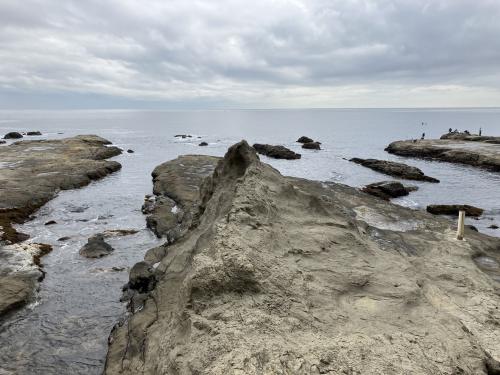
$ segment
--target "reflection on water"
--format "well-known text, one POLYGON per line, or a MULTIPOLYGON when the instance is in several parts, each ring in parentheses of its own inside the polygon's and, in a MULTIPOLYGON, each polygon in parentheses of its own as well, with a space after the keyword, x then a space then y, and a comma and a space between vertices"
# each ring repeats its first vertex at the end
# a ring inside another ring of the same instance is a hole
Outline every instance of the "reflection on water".
POLYGON ((423 169, 426 174, 441 179, 441 184, 410 182, 419 186, 419 191, 393 202, 419 209, 430 203, 467 203, 487 209, 484 218, 471 223, 486 233, 500 235, 500 230, 487 229, 492 223, 500 224, 500 189, 492 188, 500 185, 500 175, 463 166, 396 157, 383 152, 384 147, 393 140, 415 138, 425 131, 428 137, 438 137, 449 128, 471 129, 480 123, 485 135, 500 135, 500 110, 296 110, 292 111, 198 111, 186 112, 132 111, 0 112, 0 134, 10 131, 40 130, 45 135, 29 139, 58 138, 81 134, 97 134, 108 139, 121 148, 135 150, 132 154, 125 153, 114 159, 123 164, 122 170, 82 189, 63 192, 39 211, 35 219, 18 229, 31 235, 33 240, 54 245, 54 251, 42 259, 47 273, 35 302, 12 316, 0 327, 0 373, 31 374, 96 374, 101 373, 106 352, 107 337, 112 326, 125 311, 119 300, 122 285, 127 281, 128 268, 142 258, 145 251, 160 242, 145 228, 145 220, 140 211, 144 195, 150 193, 152 188, 150 173, 156 165, 179 155, 199 153, 222 156, 230 145, 242 139, 251 142, 282 144, 303 155, 300 160, 273 160, 261 156, 284 174, 319 180, 335 181, 356 186, 384 180, 388 177, 347 161, 351 157, 372 157, 405 162, 423 169), (89 236, 108 229, 140 229, 138 234, 108 239, 116 252, 99 260, 79 257, 78 251, 89 236), (322 142, 322 151, 302 150, 295 140, 303 134, 322 142), (174 134, 192 134, 193 138, 175 139, 174 134), (197 147, 201 140, 210 143, 205 148, 197 147), (47 226, 42 224, 53 219, 58 224, 47 226), (422 130, 421 122, 429 124, 422 130))

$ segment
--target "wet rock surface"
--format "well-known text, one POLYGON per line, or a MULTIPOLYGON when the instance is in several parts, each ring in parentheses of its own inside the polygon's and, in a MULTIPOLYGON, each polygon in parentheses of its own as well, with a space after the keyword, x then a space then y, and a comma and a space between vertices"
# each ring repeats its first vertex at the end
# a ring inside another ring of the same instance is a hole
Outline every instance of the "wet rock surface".
POLYGON ((437 140, 423 140, 415 142, 411 141, 397 141, 390 144, 385 150, 390 153, 402 156, 415 157, 468 165, 493 171, 500 172, 500 137, 461 136, 451 133, 449 137, 444 138, 437 140))
MULTIPOLYGON (((22 306, 31 296, 43 274, 40 268, 40 258, 49 250, 45 245, 27 244, 9 245, 26 240, 28 236, 17 232, 11 224, 26 221, 32 213, 55 196, 60 189, 69 189, 83 186, 94 180, 105 176, 121 167, 118 162, 103 160, 121 153, 116 147, 107 147, 108 141, 96 136, 78 136, 61 140, 27 141, 18 142, 0 149, 0 280, 0 300, 8 301, 13 300, 6 294, 19 295, 18 301, 14 303, 6 303, 6 305, 15 307, 22 306)), ((0 309, 1 315, 5 306, 0 309)), ((50 221, 46 224, 56 224, 50 221)))
POLYGON ((481 216, 483 214, 484 210, 480 208, 468 205, 459 205, 455 204, 449 205, 445 205, 439 204, 441 205, 431 205, 427 206, 426 210, 430 213, 436 215, 445 215, 458 216, 460 210, 465 211, 466 216, 477 217, 481 216))
POLYGON ((302 136, 296 141, 299 143, 307 143, 314 142, 314 140, 306 136, 302 136))
POLYGON ((22 134, 18 132, 10 132, 6 134, 5 134, 3 138, 6 139, 18 139, 23 138, 22 134))
POLYGON ((40 136, 43 134, 39 131, 29 131, 25 134, 28 136, 40 136))
POLYGON ((105 242, 103 234, 98 234, 89 238, 87 243, 79 250, 79 255, 89 258, 100 258, 107 255, 111 254, 114 250, 111 245, 105 242))
POLYGON ((187 230, 197 212, 197 207, 200 197, 200 185, 205 178, 213 173, 219 158, 200 155, 185 155, 162 164, 155 168, 152 174, 153 180, 153 197, 147 197, 142 208, 143 213, 147 214, 147 226, 159 237, 165 237, 169 242, 173 242, 187 230))
POLYGON ((383 173, 391 176, 410 180, 423 181, 435 183, 439 183, 439 180, 432 177, 426 175, 418 168, 401 163, 391 161, 374 159, 370 159, 352 158, 350 161, 361 165, 381 173, 383 173))
MULTIPOLYGON (((390 204, 346 186, 281 176, 275 169, 261 162, 245 141, 230 148, 210 177, 196 180, 200 185, 194 190, 190 183, 184 187, 197 192, 193 195, 198 214, 189 227, 174 243, 151 249, 129 278, 133 284, 137 282, 130 304, 141 307, 131 309, 134 313, 115 327, 110 337, 105 374, 142 374, 157 373, 174 374, 356 373, 365 374, 409 373, 416 374, 492 374, 500 356, 500 310, 499 283, 495 279, 500 259, 500 240, 472 231, 466 231, 466 241, 455 241, 455 232, 449 220, 390 204)), ((188 180, 176 179, 178 190, 188 180)))
POLYGON ((296 153, 289 149, 283 146, 279 145, 258 144, 254 144, 253 147, 258 153, 266 156, 278 159, 285 159, 289 160, 300 159, 301 155, 296 153))
POLYGON ((304 149, 321 150, 321 144, 318 142, 307 142, 302 145, 303 150, 304 149))
POLYGON ((409 195, 409 193, 418 189, 417 187, 413 186, 406 186, 401 183, 397 181, 383 181, 381 182, 373 183, 366 186, 361 191, 380 198, 386 200, 390 200, 391 198, 395 198, 409 195))

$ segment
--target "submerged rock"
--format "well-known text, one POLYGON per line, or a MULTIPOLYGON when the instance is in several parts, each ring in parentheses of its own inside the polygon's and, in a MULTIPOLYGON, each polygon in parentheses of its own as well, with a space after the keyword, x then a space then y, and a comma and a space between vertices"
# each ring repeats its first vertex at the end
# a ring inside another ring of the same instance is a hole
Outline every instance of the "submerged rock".
POLYGON ((380 198, 386 200, 390 200, 391 198, 395 198, 409 195, 410 192, 418 190, 418 188, 414 186, 405 186, 401 183, 396 181, 383 181, 381 182, 373 183, 366 186, 361 191, 380 198))
POLYGON ((180 192, 185 188, 196 191, 198 215, 175 243, 151 249, 130 280, 135 281, 144 274, 130 300, 131 314, 114 328, 110 336, 105 370, 106 374, 304 374, 330 373, 375 374, 487 374, 490 358, 493 364, 500 358, 499 336, 500 298, 493 271, 479 268, 473 258, 481 254, 499 260, 500 239, 467 230, 467 241, 456 241, 453 225, 449 220, 388 203, 343 185, 282 176, 277 170, 261 162, 245 141, 230 148, 213 172, 194 189, 188 180, 171 177, 180 192))
POLYGON ((47 221, 44 225, 46 226, 58 224, 57 223, 55 220, 49 220, 51 221, 47 221))
POLYGON ((104 241, 104 236, 100 233, 89 238, 87 243, 80 249, 79 254, 85 257, 90 258, 99 258, 108 255, 115 250, 109 244, 104 241))
POLYGON ((495 224, 490 225, 488 228, 491 229, 499 229, 499 226, 495 224))
POLYGON ((18 139, 23 138, 22 134, 18 132, 10 132, 4 135, 4 139, 18 139))
POLYGON ((267 155, 266 156, 278 159, 288 159, 286 160, 300 159, 301 155, 296 153, 289 149, 285 147, 280 145, 258 144, 254 144, 253 147, 259 154, 267 155))
POLYGON ((302 145, 302 148, 305 149, 321 150, 320 143, 318 142, 307 142, 302 145))
POLYGON ((40 136, 43 134, 39 131, 29 131, 25 134, 28 136, 40 136))
POLYGON ((208 143, 206 142, 202 142, 198 145, 201 146, 208 146, 208 143))
POLYGON ((134 150, 130 149, 129 150, 128 148, 127 153, 134 153, 134 150))
POLYGON ((411 180, 423 181, 435 183, 439 183, 439 180, 432 177, 426 175, 418 168, 401 163, 391 161, 374 159, 369 159, 353 158, 349 161, 359 164, 376 171, 382 173, 395 177, 411 180))
POLYGON ((465 211, 466 216, 477 217, 481 216, 483 214, 484 210, 480 208, 468 205, 459 205, 455 204, 449 205, 439 205, 427 205, 426 211, 435 215, 447 215, 458 216, 461 210, 465 211))

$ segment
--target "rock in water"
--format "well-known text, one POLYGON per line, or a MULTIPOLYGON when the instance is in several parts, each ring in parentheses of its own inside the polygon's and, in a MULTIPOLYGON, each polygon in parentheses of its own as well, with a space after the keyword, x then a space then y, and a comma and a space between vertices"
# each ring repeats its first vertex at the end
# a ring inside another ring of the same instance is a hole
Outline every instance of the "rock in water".
POLYGON ((127 153, 134 153, 134 150, 130 149, 129 150, 128 148, 127 153))
MULTIPOLYGON (((149 250, 136 275, 145 275, 145 280, 137 285, 143 293, 135 294, 131 314, 113 329, 106 361, 106 374, 352 374, 486 374, 499 358, 500 298, 494 272, 479 267, 473 259, 480 254, 491 258, 490 264, 498 265, 500 240, 468 230, 467 241, 456 241, 453 225, 449 220, 394 205, 346 186, 282 176, 277 170, 261 162, 245 141, 232 146, 210 176, 200 182, 196 214, 184 234, 175 243, 149 250), (155 285, 151 291, 150 279, 155 285)), ((177 188, 182 191, 181 182, 194 191, 187 180, 181 179, 177 188)))
POLYGON ((266 156, 278 159, 288 159, 286 160, 300 159, 301 155, 296 153, 289 149, 283 146, 279 145, 258 144, 254 144, 253 147, 259 154, 267 155, 266 156))
POLYGON ((202 142, 198 145, 201 146, 208 146, 208 143, 206 142, 202 142))
POLYGON ((383 160, 373 159, 369 159, 353 158, 349 161, 359 164, 376 171, 382 173, 395 177, 411 180, 425 181, 428 182, 438 183, 440 181, 432 177, 427 176, 418 168, 401 163, 383 160))
POLYGON ((381 182, 373 183, 366 186, 362 189, 362 191, 371 195, 376 196, 385 200, 390 200, 391 198, 395 198, 408 195, 412 191, 416 191, 418 188, 414 186, 405 186, 401 183, 396 181, 383 181, 381 182))
POLYGON ((4 139, 18 139, 23 138, 22 134, 21 134, 18 132, 8 132, 4 137, 4 139))
POLYGON ((451 205, 430 205, 426 207, 427 212, 431 213, 435 215, 447 215, 458 216, 461 210, 465 211, 466 216, 477 217, 481 216, 483 214, 484 210, 480 208, 468 205, 458 205, 455 204, 451 205))
POLYGON ((109 244, 105 242, 102 234, 99 234, 89 238, 87 243, 80 249, 79 254, 85 257, 90 258, 99 258, 110 254, 114 250, 109 244))
POLYGON ((304 143, 302 146, 303 149, 308 149, 319 150, 321 149, 320 144, 319 142, 307 142, 309 143, 304 143))
POLYGON ((28 136, 40 136, 43 134, 39 131, 29 131, 25 134, 28 136))
POLYGON ((310 138, 306 136, 302 136, 296 141, 299 143, 307 143, 314 142, 313 139, 310 138))

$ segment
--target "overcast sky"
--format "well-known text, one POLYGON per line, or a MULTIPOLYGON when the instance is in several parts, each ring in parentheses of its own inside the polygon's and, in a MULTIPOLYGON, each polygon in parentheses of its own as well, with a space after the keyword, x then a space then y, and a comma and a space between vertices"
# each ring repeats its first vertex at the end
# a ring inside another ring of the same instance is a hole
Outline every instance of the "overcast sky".
POLYGON ((500 0, 251 0, 0 0, 0 108, 258 108, 500 106, 500 0))

